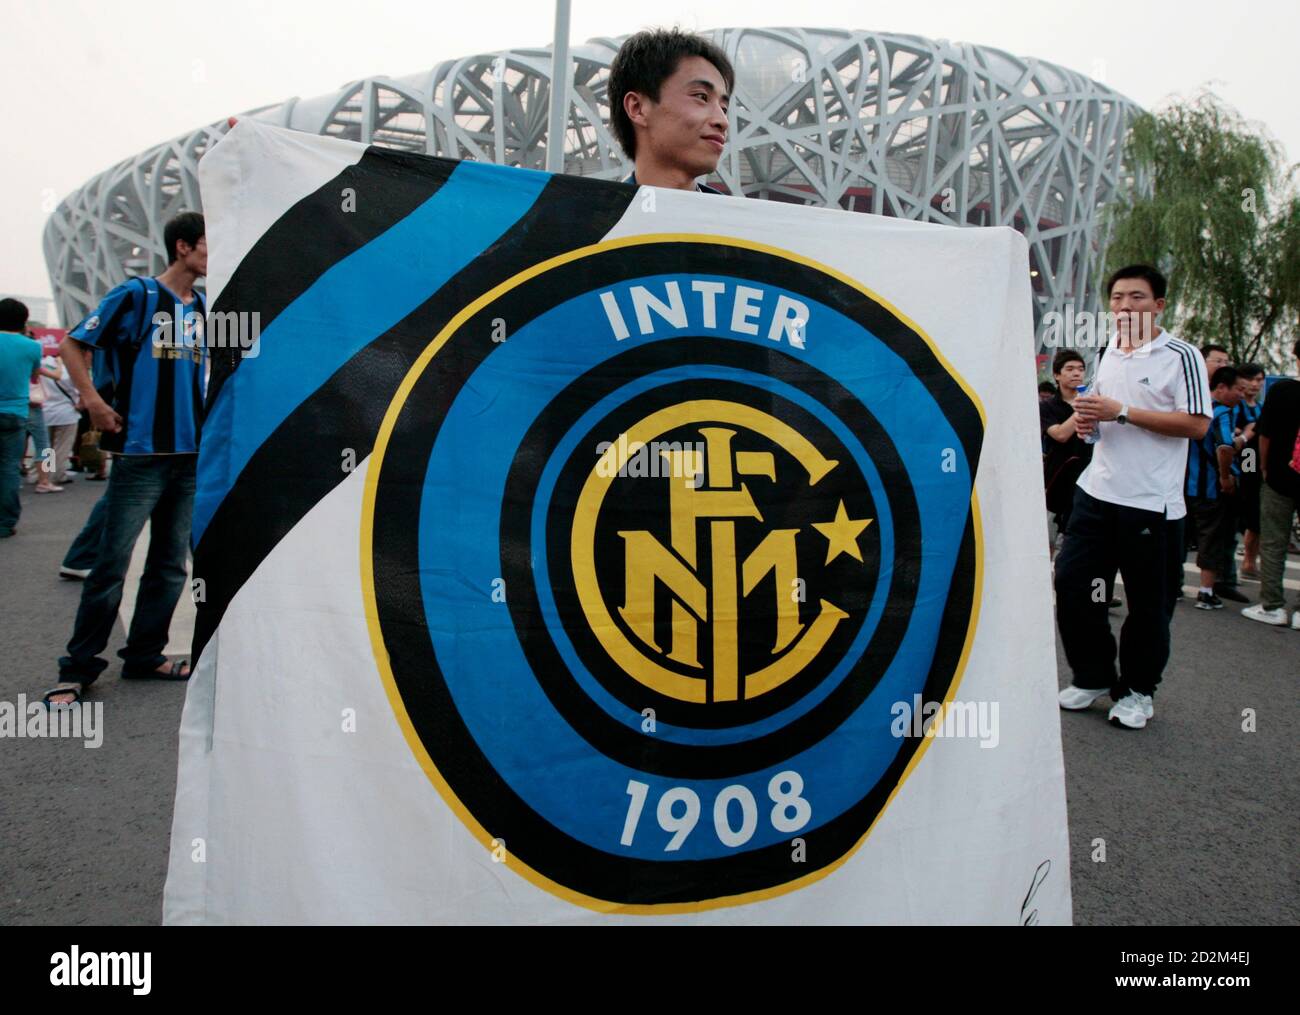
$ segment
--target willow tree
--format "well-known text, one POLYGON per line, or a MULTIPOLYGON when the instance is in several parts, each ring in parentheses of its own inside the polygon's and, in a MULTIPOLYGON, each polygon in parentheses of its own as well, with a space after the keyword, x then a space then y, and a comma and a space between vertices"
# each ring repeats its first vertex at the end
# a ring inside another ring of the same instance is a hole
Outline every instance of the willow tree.
POLYGON ((1112 208, 1107 271, 1132 263, 1156 264, 1169 278, 1168 304, 1163 321, 1183 338, 1196 344, 1215 343, 1225 346, 1236 363, 1258 360, 1275 369, 1294 365, 1289 352, 1300 318, 1300 201, 1295 194, 1295 167, 1285 170, 1283 152, 1274 141, 1208 92, 1190 101, 1176 101, 1154 114, 1143 114, 1133 122, 1125 147, 1125 165, 1134 175, 1134 184, 1112 208))

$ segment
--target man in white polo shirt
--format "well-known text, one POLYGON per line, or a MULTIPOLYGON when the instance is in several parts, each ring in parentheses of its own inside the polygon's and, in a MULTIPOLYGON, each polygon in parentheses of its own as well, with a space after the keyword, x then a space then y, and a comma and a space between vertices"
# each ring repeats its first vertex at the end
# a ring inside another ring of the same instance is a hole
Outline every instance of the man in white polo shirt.
POLYGON ((1141 730, 1153 716, 1152 699, 1169 655, 1169 630, 1174 592, 1168 579, 1171 558, 1181 553, 1185 510, 1183 484, 1189 438, 1200 439, 1208 429, 1213 409, 1204 362, 1198 350, 1157 326, 1156 319, 1165 307, 1166 280, 1155 268, 1138 265, 1118 270, 1108 282, 1110 309, 1115 316, 1115 335, 1101 357, 1092 386, 1073 402, 1081 433, 1098 432, 1091 463, 1079 478, 1069 531, 1055 566, 1057 622, 1074 681, 1059 694, 1061 708, 1081 711, 1109 693, 1114 703, 1108 714, 1111 723, 1141 730), (1118 570, 1123 579, 1128 615, 1121 630, 1118 650, 1108 622, 1106 588, 1118 570))

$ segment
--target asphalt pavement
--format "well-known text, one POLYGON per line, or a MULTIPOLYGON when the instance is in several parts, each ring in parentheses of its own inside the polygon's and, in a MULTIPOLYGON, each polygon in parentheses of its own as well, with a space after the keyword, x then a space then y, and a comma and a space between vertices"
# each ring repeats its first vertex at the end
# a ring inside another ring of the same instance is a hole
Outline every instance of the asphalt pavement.
MULTIPOLYGON (((1117 729, 1106 722, 1106 699, 1083 713, 1062 714, 1075 920, 1080 925, 1276 925, 1300 923, 1300 889, 1296 845, 1300 835, 1300 631, 1267 627, 1241 618, 1235 605, 1217 612, 1198 611, 1184 601, 1173 620, 1173 655, 1155 702, 1156 717, 1143 732, 1117 729)), ((160 921, 176 775, 177 731, 186 685, 152 681, 121 683, 115 662, 96 685, 94 699, 103 702, 106 736, 97 750, 72 739, 0 739, 0 925, 148 925, 160 921)), ((19 534, 0 545, 0 702, 31 700, 57 680, 56 663, 70 632, 81 586, 56 577, 61 558, 105 484, 77 480, 59 494, 36 496, 25 486, 19 534)), ((193 614, 184 608, 173 629, 173 645, 182 652, 193 614)), ((1292 599, 1300 585, 1300 559, 1293 555, 1286 574, 1292 599)), ((1058 642, 1059 683, 1070 682, 1058 642)), ((120 623, 110 653, 125 641, 120 623)), ((1242 588, 1254 600, 1258 586, 1248 582, 1242 588)), ((1115 629, 1125 616, 1122 608, 1112 613, 1115 629)))

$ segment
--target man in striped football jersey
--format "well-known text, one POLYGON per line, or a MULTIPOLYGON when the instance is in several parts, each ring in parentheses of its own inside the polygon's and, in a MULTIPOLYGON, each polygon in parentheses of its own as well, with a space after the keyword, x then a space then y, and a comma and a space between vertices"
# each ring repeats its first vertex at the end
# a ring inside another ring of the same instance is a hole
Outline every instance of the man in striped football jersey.
POLYGON ((1237 517, 1237 499, 1240 470, 1235 461, 1236 453, 1245 445, 1245 437, 1233 434, 1235 411, 1241 397, 1237 371, 1226 365, 1215 371, 1210 382, 1214 413, 1210 427, 1205 436, 1190 443, 1185 491, 1187 507, 1197 536, 1197 566, 1201 569, 1200 584, 1195 606, 1208 610, 1224 608, 1219 592, 1228 592, 1217 584, 1227 576, 1237 517))
POLYGON ((169 661, 163 656, 172 616, 186 579, 205 375, 203 335, 205 304, 193 284, 207 272, 204 217, 191 211, 169 220, 163 234, 170 265, 157 278, 133 278, 112 289, 89 316, 71 330, 61 346, 62 357, 96 428, 102 432, 101 448, 113 453, 113 465, 104 499, 103 528, 94 564, 85 583, 66 655, 59 660, 59 684, 44 696, 51 705, 75 702, 108 664, 100 657, 114 629, 131 552, 147 520, 150 524, 150 546, 125 647, 120 652, 123 678, 188 680, 189 664, 169 661), (96 369, 92 380, 90 366, 92 353, 96 369))

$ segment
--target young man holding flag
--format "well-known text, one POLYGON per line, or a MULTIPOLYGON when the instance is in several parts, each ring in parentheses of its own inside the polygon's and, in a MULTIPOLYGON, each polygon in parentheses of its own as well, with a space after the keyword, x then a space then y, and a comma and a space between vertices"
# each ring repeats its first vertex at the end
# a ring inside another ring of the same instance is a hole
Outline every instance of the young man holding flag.
POLYGON ((628 183, 719 194, 696 180, 715 171, 726 142, 729 124, 727 111, 735 76, 731 63, 720 48, 707 39, 673 28, 639 32, 624 41, 610 68, 609 91, 612 128, 621 145, 636 167, 628 183))

